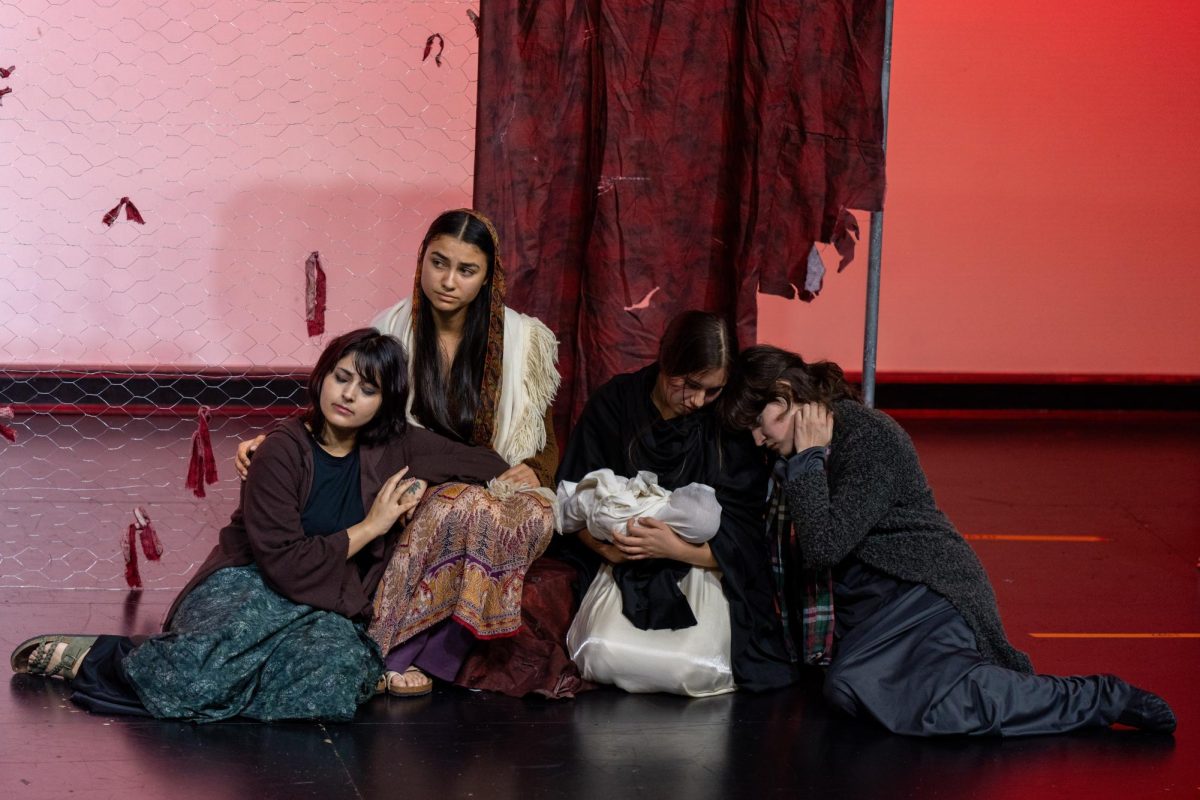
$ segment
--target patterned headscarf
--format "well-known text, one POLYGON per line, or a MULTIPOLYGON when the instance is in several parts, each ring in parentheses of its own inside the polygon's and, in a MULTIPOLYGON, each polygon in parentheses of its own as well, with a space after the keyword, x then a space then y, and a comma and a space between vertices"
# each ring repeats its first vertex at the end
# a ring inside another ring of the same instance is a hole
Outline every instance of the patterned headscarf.
MULTIPOLYGON (((475 210, 463 208, 452 210, 469 215, 484 225, 492 238, 494 255, 490 266, 491 294, 487 340, 480 392, 480 400, 474 416, 471 444, 491 447, 495 427, 495 416, 501 383, 503 351, 505 282, 500 250, 498 234, 493 224, 487 217, 475 210)), ((420 314, 424 313, 423 294, 421 288, 422 266, 426 249, 424 243, 419 253, 412 296, 412 320, 415 332, 420 314)))

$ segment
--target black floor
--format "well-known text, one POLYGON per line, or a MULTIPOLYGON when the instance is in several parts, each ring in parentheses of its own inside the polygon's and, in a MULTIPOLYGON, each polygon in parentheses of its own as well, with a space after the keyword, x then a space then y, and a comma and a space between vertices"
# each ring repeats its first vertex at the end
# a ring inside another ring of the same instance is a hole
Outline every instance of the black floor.
MULTIPOLYGON (((349 725, 224 723, 206 726, 95 717, 74 708, 62 683, 14 675, 0 698, 0 792, 14 798, 296 798, 719 797, 955 798, 1197 797, 1200 784, 1200 425, 1188 418, 1129 419, 1120 414, 1095 420, 907 420, 941 504, 971 539, 994 581, 1010 637, 1047 673, 1110 671, 1165 695, 1181 718, 1174 738, 1117 730, 1023 740, 915 740, 887 735, 870 723, 837 716, 825 709, 816 683, 762 696, 738 695, 696 700, 597 691, 566 702, 522 700, 443 687, 426 699, 375 699, 349 725)), ((150 632, 236 495, 236 483, 224 482, 203 502, 179 491, 178 460, 186 457, 186 425, 133 419, 118 428, 82 418, 68 425, 46 419, 39 431, 0 455, 0 646, 9 649, 31 634, 54 631, 150 632), (116 540, 135 502, 149 504, 168 550, 163 562, 141 565, 148 589, 136 596, 124 591, 116 540), (150 476, 151 488, 134 487, 130 473, 150 476)), ((247 425, 225 421, 216 430, 218 456, 226 459, 247 425)))

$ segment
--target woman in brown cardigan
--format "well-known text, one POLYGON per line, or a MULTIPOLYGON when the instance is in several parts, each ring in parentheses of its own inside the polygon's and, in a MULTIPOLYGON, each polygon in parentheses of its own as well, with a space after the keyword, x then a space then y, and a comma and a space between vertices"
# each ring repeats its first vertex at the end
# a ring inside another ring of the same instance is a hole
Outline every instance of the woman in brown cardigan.
POLYGON ((336 338, 324 351, 309 380, 310 407, 303 419, 287 420, 268 435, 253 460, 240 503, 214 549, 170 609, 163 633, 138 642, 124 637, 60 635, 35 637, 19 646, 10 658, 14 671, 67 678, 74 691, 73 700, 90 710, 212 722, 237 716, 265 720, 312 718, 347 721, 373 692, 383 668, 381 653, 362 627, 372 611, 371 598, 394 548, 405 540, 404 517, 418 504, 428 483, 487 481, 509 467, 492 451, 454 442, 405 422, 408 382, 405 354, 396 338, 363 328, 336 338))

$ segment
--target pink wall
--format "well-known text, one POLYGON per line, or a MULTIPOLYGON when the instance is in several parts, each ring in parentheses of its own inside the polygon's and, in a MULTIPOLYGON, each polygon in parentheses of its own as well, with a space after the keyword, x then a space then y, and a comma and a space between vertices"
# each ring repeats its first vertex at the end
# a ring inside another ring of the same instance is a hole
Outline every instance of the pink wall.
MULTIPOLYGON (((1200 145, 1200 5, 1192 0, 1084 0, 966 3, 953 0, 900 0, 896 6, 879 364, 881 371, 1000 372, 1200 375, 1200 145)), ((763 297, 761 339, 861 368, 866 250, 865 227, 859 258, 841 275, 828 277, 824 294, 810 306, 763 297)))
MULTIPOLYGON (((0 62, 18 65, 0 111, 0 237, 0 361, 7 364, 282 367, 309 364, 321 343, 304 335, 302 266, 309 251, 320 249, 330 278, 329 331, 357 325, 409 290, 416 240, 433 212, 470 202, 476 40, 463 3, 239 0, 130 2, 24 0, 9 7, 0 62), (123 195, 134 197, 149 224, 102 227, 100 217, 123 195), (419 61, 426 36, 436 30, 447 39, 444 65, 419 61)), ((900 0, 896 18, 880 369, 891 371, 1200 374, 1200 325, 1193 307, 1200 298, 1200 204, 1191 192, 1200 177, 1200 58, 1200 5, 1190 0, 1148 0, 982 3, 900 0)), ((866 239, 857 260, 812 305, 762 298, 762 338, 857 368, 861 355, 866 239)))
POLYGON ((270 367, 309 365, 322 344, 305 332, 303 267, 309 251, 320 250, 329 279, 328 331, 335 333, 369 321, 376 311, 410 291, 416 244, 436 211, 470 203, 474 132, 476 35, 460 3, 266 2, 259 0, 111 2, 24 0, 7 8, 1 62, 16 65, 0 114, 0 186, 0 238, 0 362, 9 364, 270 367), (132 198, 148 222, 142 227, 122 218, 109 230, 100 218, 123 194, 132 198), (420 57, 431 32, 441 32, 447 43, 442 67, 420 57))

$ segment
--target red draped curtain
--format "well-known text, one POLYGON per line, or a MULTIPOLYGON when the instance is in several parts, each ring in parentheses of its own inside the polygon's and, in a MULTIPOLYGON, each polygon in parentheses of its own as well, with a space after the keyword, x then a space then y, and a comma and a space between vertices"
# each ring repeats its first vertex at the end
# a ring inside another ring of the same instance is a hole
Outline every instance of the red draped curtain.
POLYGON ((474 204, 495 220, 501 232, 510 306, 544 320, 558 335, 564 381, 558 404, 560 433, 576 417, 590 392, 612 376, 653 361, 665 322, 680 309, 699 308, 723 314, 735 323, 741 345, 755 341, 757 291, 792 297, 803 289, 814 242, 832 242, 843 252, 852 242, 849 209, 881 210, 884 184, 881 93, 884 0, 578 0, 484 1, 482 8, 474 204))

